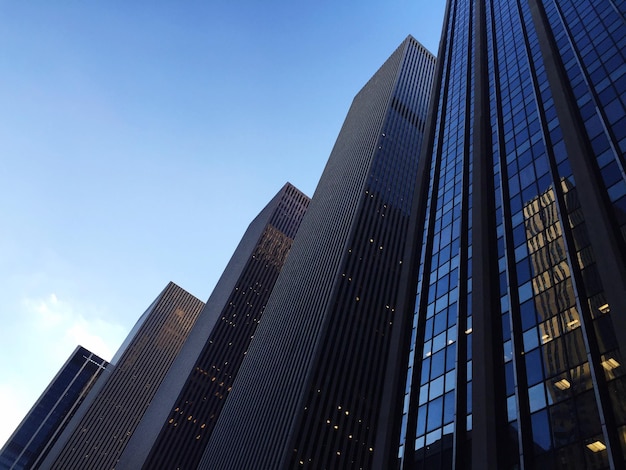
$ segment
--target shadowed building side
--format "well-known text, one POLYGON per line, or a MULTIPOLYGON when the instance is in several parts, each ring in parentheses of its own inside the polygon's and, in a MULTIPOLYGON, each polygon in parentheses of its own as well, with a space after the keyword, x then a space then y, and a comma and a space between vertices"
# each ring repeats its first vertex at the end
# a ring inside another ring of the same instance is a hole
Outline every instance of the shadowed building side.
POLYGON ((367 466, 373 457, 389 343, 394 326, 398 282, 421 142, 435 59, 416 40, 408 37, 354 99, 288 258, 267 304, 266 310, 207 446, 199 468, 277 468, 306 465, 312 468, 345 468, 360 463, 367 466))
MULTIPOLYGON (((238 372, 240 365, 247 353, 248 346, 261 322, 267 300, 288 254, 309 202, 309 198, 288 182, 252 223, 243 239, 256 238, 248 243, 243 241, 234 256, 245 261, 228 296, 223 297, 219 304, 212 295, 200 316, 197 327, 190 336, 189 343, 203 343, 183 381, 177 390, 169 386, 170 393, 161 395, 152 402, 151 409, 133 437, 119 463, 118 468, 196 468, 238 372), (209 319, 214 325, 211 330, 199 326, 209 319)), ((181 352, 181 359, 192 357, 187 345, 181 352)), ((174 367, 176 376, 183 372, 181 360, 174 367)), ((223 277, 233 276, 228 267, 223 277)))

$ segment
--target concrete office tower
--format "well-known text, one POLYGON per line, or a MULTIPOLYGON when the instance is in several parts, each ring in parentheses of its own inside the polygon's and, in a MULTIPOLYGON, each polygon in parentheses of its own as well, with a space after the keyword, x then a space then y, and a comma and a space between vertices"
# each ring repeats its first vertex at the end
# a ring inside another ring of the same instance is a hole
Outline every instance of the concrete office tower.
POLYGON ((258 325, 262 323, 265 306, 308 206, 309 198, 288 182, 266 206, 250 225, 205 307, 163 386, 161 392, 154 397, 148 410, 121 457, 117 468, 196 468, 246 353, 258 325))
POLYGON ((169 283, 143 315, 112 362, 112 371, 101 386, 94 388, 43 464, 41 468, 70 469, 115 469, 118 459, 150 404, 205 304, 173 283, 169 283))
POLYGON ((78 346, 22 421, 0 452, 0 468, 12 470, 23 470, 35 468, 39 465, 68 423, 81 403, 108 365, 109 363, 82 347, 78 346))
POLYGON ((399 451, 387 464, 409 469, 531 469, 623 469, 626 438, 626 229, 626 5, 610 0, 449 0, 440 48, 434 100, 418 182, 420 189, 413 210, 414 253, 411 258, 415 312, 413 330, 408 330, 404 342, 408 368, 402 421, 398 427, 399 451))
POLYGON ((264 469, 306 466, 310 468, 356 468, 369 466, 376 452, 377 433, 387 425, 378 418, 384 405, 383 385, 390 344, 396 327, 398 287, 417 169, 418 152, 421 144, 435 60, 414 38, 408 37, 355 97, 289 255, 268 302, 264 315, 233 385, 200 464, 200 468, 264 469))

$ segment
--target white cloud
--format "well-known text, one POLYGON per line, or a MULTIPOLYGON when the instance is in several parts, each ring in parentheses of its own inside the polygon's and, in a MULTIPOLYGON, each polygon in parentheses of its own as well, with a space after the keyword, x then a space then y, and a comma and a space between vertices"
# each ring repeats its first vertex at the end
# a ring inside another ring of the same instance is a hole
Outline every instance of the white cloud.
POLYGON ((34 327, 42 329, 53 328, 58 326, 63 322, 64 318, 62 310, 59 310, 59 304, 57 296, 53 292, 46 300, 36 299, 24 299, 22 302, 24 308, 24 312, 30 319, 35 321, 34 327))
POLYGON ((53 293, 44 299, 23 299, 24 312, 30 320, 31 326, 35 335, 54 346, 54 350, 64 349, 68 352, 62 357, 66 358, 77 345, 81 345, 105 359, 110 360, 115 350, 124 338, 125 330, 121 325, 107 321, 95 312, 93 306, 82 311, 91 311, 96 314, 86 316, 79 312, 72 302, 58 299, 57 295, 53 293))

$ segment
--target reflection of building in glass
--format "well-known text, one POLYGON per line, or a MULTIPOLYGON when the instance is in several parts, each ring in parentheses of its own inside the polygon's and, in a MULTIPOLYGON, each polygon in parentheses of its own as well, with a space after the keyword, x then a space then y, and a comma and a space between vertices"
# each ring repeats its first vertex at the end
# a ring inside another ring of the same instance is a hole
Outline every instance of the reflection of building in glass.
POLYGON ((43 464, 43 468, 73 469, 96 468, 114 468, 121 454, 181 348, 197 318, 203 303, 173 283, 169 283, 144 314, 131 334, 112 363, 110 375, 93 389, 43 464))
POLYGON ((66 362, 9 439, 0 452, 0 468, 14 470, 36 468, 48 452, 92 387, 100 377, 107 366, 107 362, 79 345, 66 362))
MULTIPOLYGON (((558 214, 558 207, 554 190, 551 188, 524 205, 524 224, 526 228, 526 242, 532 277, 532 285, 539 330, 539 343, 546 344, 581 326, 579 314, 576 308, 576 302, 565 246, 558 214)), ((554 375, 566 369, 568 356, 557 347, 545 347, 544 353, 546 368, 554 375)), ((575 189, 565 181, 561 181, 562 193, 570 198, 575 197, 575 189)), ((584 355, 584 346, 582 342, 571 349, 584 355)), ((534 331, 528 338, 531 343, 536 335, 534 331)), ((570 361, 576 362, 574 357, 569 357, 570 361)), ((566 382, 560 382, 563 387, 566 382)))
MULTIPOLYGON (((531 413, 550 404, 555 404, 565 400, 565 404, 553 406, 550 413, 553 430, 553 438, 556 446, 566 445, 576 440, 578 422, 585 423, 599 420, 597 410, 584 392, 592 391, 592 382, 581 327, 580 316, 576 306, 575 292, 567 258, 566 245, 561 228, 555 190, 550 188, 523 206, 524 224, 526 228, 526 242, 529 255, 533 292, 538 325, 523 332, 525 352, 539 356, 544 368, 544 376, 551 378, 546 383, 532 387, 541 376, 536 373, 536 380, 529 380, 529 405, 531 413), (578 394, 577 403, 568 402, 567 398, 573 394, 578 394), (541 392, 545 386, 546 396, 541 392)), ((572 204, 577 204, 576 187, 564 180, 559 183, 564 198, 572 204)), ((577 205, 570 213, 572 217, 583 217, 577 205)))
POLYGON ((379 419, 383 408, 392 404, 383 394, 389 349, 402 323, 398 317, 398 292, 411 204, 435 60, 419 43, 409 36, 355 97, 283 270, 268 301, 266 310, 207 447, 200 468, 370 468, 377 452, 377 438, 385 432, 387 421, 379 419))
POLYGON ((308 205, 310 199, 290 184, 286 184, 252 222, 200 316, 195 327, 183 349, 164 388, 171 390, 156 397, 120 459, 120 468, 196 468, 234 381, 249 345, 262 318, 268 298, 285 261, 308 205))
POLYGON ((626 438, 625 371, 626 347, 626 99, 626 25, 623 8, 609 0, 449 0, 440 49, 436 81, 437 93, 425 148, 428 157, 417 183, 425 188, 414 204, 415 242, 410 264, 416 294, 413 327, 398 350, 408 353, 404 408, 398 424, 399 449, 397 463, 407 469, 483 468, 625 468, 626 438))

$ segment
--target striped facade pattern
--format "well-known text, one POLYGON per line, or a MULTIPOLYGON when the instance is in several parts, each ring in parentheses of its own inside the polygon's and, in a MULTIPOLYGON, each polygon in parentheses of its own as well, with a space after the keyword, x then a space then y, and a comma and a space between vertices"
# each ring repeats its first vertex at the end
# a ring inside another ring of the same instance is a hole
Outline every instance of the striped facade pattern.
POLYGON ((265 306, 292 244, 308 205, 310 199, 288 183, 279 193, 270 205, 272 211, 254 249, 250 255, 232 292, 223 306, 219 320, 214 327, 162 430, 143 468, 196 468, 231 388, 240 366, 246 355, 248 347, 262 318, 265 306))
POLYGON ((117 461, 131 436, 195 322, 204 304, 199 300, 173 283, 169 283, 142 318, 145 318, 135 335, 129 343, 112 373, 66 443, 51 467, 57 469, 114 469, 117 461))
POLYGON ((398 326, 398 292, 409 221, 410 207, 415 186, 419 150, 421 145, 434 70, 434 57, 415 41, 410 39, 403 44, 401 60, 397 66, 394 86, 391 92, 363 192, 351 230, 345 245, 343 258, 328 311, 323 340, 318 350, 305 398, 299 406, 295 440, 290 444, 293 449, 289 468, 371 468, 380 424, 379 419, 392 336, 392 330, 398 326))
MULTIPOLYGON (((385 216, 402 226, 401 216, 412 190, 403 188, 391 191, 390 175, 408 173, 409 185, 414 184, 407 160, 416 159, 418 142, 407 134, 405 143, 385 142, 385 124, 404 116, 405 125, 397 124, 397 129, 417 134, 424 115, 430 83, 423 85, 425 96, 411 97, 410 85, 399 86, 421 63, 425 72, 417 78, 426 82, 435 59, 421 60, 416 56, 429 54, 412 38, 408 38, 355 97, 281 274, 268 301, 263 321, 259 326, 207 447, 199 468, 282 468, 292 461, 293 447, 316 372, 332 365, 321 361, 340 361, 338 357, 326 355, 337 341, 359 343, 359 353, 370 347, 384 347, 384 342, 376 342, 385 331, 376 332, 376 324, 384 330, 391 314, 385 306, 393 307, 394 302, 388 286, 383 287, 372 306, 376 311, 363 312, 362 326, 334 331, 332 317, 344 314, 337 309, 340 299, 348 295, 346 274, 367 277, 367 273, 353 265, 350 260, 360 257, 354 250, 366 250, 379 270, 400 262, 398 246, 401 242, 383 231, 391 229, 386 224, 373 222, 385 216), (364 330, 369 335, 360 342, 358 337, 364 330), (384 255, 379 253, 382 242, 384 255), (377 244, 369 241, 374 236, 377 244), (395 96, 395 109, 391 111, 395 96)), ((319 410, 320 414, 329 406, 336 408, 337 395, 325 389, 327 403, 319 410)), ((362 367, 352 383, 345 386, 357 391, 356 382, 364 378, 362 367)), ((363 284, 367 289, 375 282, 385 285, 385 276, 363 284)), ((372 452, 368 447, 362 447, 359 458, 372 452)), ((333 377, 328 380, 338 384, 347 377, 333 377)), ((365 356, 354 358, 355 363, 367 360, 365 356)), ((384 357, 385 351, 372 351, 384 357)), ((351 292, 351 303, 357 300, 351 292)), ((369 417, 377 412, 371 409, 369 417)))

